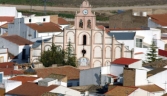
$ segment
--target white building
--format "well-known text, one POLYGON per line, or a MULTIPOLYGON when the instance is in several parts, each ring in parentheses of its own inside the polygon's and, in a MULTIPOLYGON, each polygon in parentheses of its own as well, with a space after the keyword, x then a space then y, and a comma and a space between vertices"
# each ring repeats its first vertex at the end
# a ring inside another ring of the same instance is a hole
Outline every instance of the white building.
POLYGON ((6 23, 11 22, 15 19, 13 18, 21 18, 22 17, 22 13, 18 12, 17 13, 16 7, 0 7, 0 26, 6 23))
POLYGON ((159 28, 157 27, 162 28, 167 28, 167 14, 154 14, 152 15, 148 15, 149 19, 148 17, 148 27, 153 28, 159 28))
POLYGON ((41 40, 44 38, 49 38, 53 35, 55 35, 60 34, 63 30, 63 28, 69 26, 69 23, 63 19, 57 16, 58 15, 44 16, 35 16, 34 14, 34 16, 19 18, 15 19, 14 22, 9 24, 8 27, 8 34, 10 35, 14 35, 16 34, 22 37, 32 41, 41 40))
POLYGON ((167 71, 166 68, 156 68, 156 69, 149 71, 147 74, 148 78, 147 76, 149 82, 157 85, 165 90, 166 93, 167 91, 166 86, 167 88, 167 82, 166 84, 167 80, 167 76, 166 78, 167 71))
POLYGON ((16 58, 12 59, 14 58, 9 58, 9 61, 14 61, 18 63, 27 62, 28 62, 28 60, 30 53, 30 48, 32 45, 34 43, 21 37, 16 35, 12 35, 10 36, 1 36, 0 39, 0 46, 4 48, 8 48, 8 52, 16 58))
POLYGON ((4 62, 8 62, 8 48, 0 48, 0 63, 4 62))
POLYGON ((131 50, 132 48, 134 51, 134 58, 139 59, 146 60, 146 53, 148 53, 148 49, 152 43, 153 39, 156 44, 158 48, 164 50, 165 46, 165 42, 161 40, 161 30, 153 28, 149 28, 151 29, 137 29, 139 30, 135 29, 133 30, 123 29, 124 30, 118 29, 114 29, 110 30, 110 33, 108 34, 114 35, 116 39, 117 40, 122 43, 131 50))

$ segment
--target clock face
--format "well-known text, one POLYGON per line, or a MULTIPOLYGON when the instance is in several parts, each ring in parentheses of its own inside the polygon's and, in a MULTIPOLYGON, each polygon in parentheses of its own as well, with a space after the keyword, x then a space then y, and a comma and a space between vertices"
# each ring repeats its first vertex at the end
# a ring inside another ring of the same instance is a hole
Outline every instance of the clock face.
POLYGON ((79 65, 82 66, 87 66, 89 62, 89 60, 87 58, 83 57, 79 59, 79 65))
POLYGON ((88 10, 84 9, 83 12, 84 15, 88 14, 88 10))

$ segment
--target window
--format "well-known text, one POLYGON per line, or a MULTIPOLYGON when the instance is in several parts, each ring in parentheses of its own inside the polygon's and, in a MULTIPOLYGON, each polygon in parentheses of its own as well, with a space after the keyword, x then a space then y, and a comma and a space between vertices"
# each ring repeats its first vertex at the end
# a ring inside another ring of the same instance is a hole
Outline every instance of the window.
POLYGON ((80 19, 79 26, 81 28, 83 28, 83 23, 82 19, 80 19))
POLYGON ((91 28, 91 20, 88 20, 87 23, 87 28, 91 28))
POLYGON ((143 45, 143 48, 149 48, 145 45, 143 45))
POLYGON ((142 39, 136 38, 136 47, 138 47, 142 48, 142 39))
POLYGON ((43 18, 43 21, 45 21, 45 18, 43 18))
POLYGON ((67 86, 68 87, 72 87, 72 83, 68 83, 67 86))
POLYGON ((83 35, 83 45, 86 45, 86 35, 83 35))
POLYGON ((31 19, 29 19, 29 22, 31 22, 31 19))
POLYGON ((108 77, 108 83, 111 83, 111 77, 108 77))

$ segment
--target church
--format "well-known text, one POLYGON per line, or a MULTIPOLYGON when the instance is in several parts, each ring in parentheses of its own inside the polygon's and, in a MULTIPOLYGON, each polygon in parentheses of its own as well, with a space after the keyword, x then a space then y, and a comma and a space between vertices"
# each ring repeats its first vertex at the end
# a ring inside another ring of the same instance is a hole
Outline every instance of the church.
POLYGON ((48 49, 51 45, 53 43, 63 49, 66 49, 69 41, 72 43, 73 49, 73 53, 77 55, 76 56, 78 64, 77 65, 79 69, 86 69, 103 66, 109 65, 110 63, 111 62, 118 58, 123 57, 129 58, 133 58, 133 50, 129 50, 124 44, 119 42, 115 39, 114 35, 111 36, 108 29, 101 25, 96 25, 96 15, 91 10, 91 6, 87 0, 83 1, 83 2, 80 7, 80 11, 76 13, 74 21, 74 25, 69 27, 64 28, 64 31, 59 34, 55 35, 51 38, 44 40, 39 44, 35 44, 31 49, 31 53, 30 58, 32 62, 37 62, 37 57, 39 56, 34 56, 33 54, 39 55, 40 57, 40 53, 48 49))

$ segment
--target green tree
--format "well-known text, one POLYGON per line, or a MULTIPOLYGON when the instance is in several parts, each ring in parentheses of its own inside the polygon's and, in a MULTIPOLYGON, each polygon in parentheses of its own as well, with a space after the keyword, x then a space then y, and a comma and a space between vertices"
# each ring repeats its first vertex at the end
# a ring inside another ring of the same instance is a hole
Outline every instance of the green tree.
POLYGON ((156 45, 154 41, 153 39, 151 46, 150 44, 150 48, 147 50, 149 50, 147 54, 146 53, 147 59, 144 63, 149 63, 153 62, 157 60, 161 60, 158 58, 157 51, 158 47, 156 45))
POLYGON ((70 39, 69 40, 68 45, 66 46, 68 46, 66 50, 66 56, 64 57, 68 60, 64 63, 67 65, 70 65, 76 67, 77 63, 76 65, 76 57, 74 53, 73 55, 73 49, 70 39))
POLYGON ((64 64, 64 60, 65 52, 64 50, 61 50, 59 46, 54 46, 56 45, 52 44, 51 49, 48 50, 43 52, 41 55, 41 56, 39 60, 41 62, 42 62, 45 67, 53 66, 51 65, 53 64, 58 64, 58 66, 63 65, 64 64))

